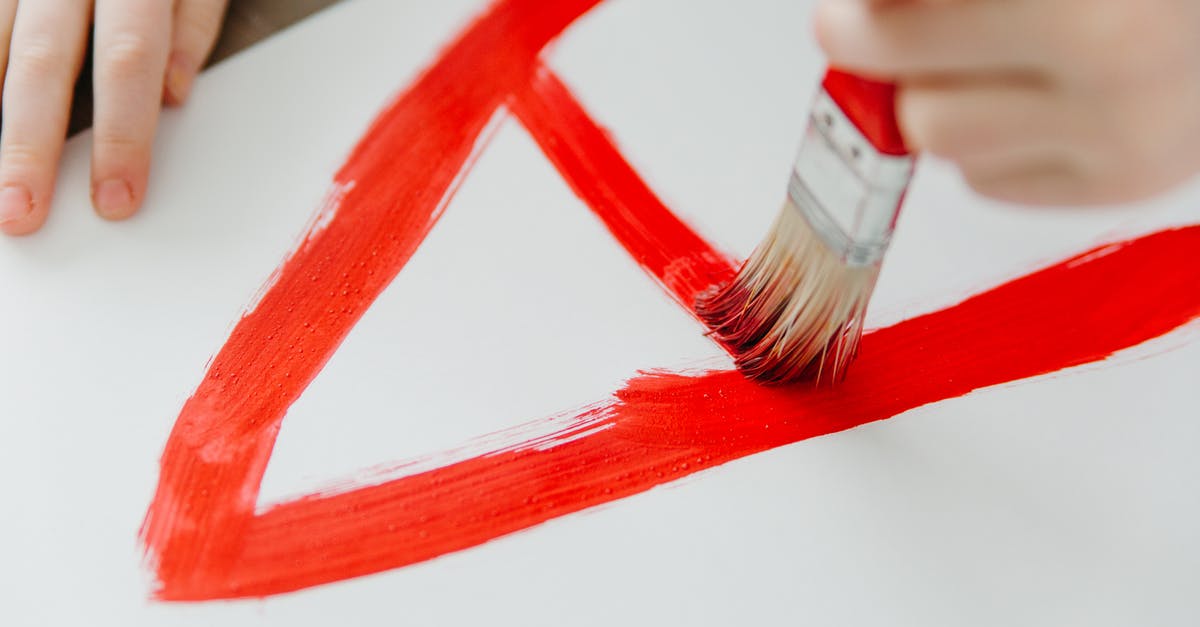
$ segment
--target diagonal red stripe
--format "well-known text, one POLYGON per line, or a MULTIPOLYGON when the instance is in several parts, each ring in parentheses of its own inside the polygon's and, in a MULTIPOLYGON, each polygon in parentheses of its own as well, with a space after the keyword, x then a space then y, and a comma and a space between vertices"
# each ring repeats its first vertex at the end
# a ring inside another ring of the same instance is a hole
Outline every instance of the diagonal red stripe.
POLYGON ((701 291, 732 279, 737 268, 734 261, 719 252, 668 209, 612 145, 605 130, 599 127, 575 101, 560 80, 543 66, 528 86, 514 93, 509 106, 576 194, 589 205, 619 243, 682 306, 690 311, 701 291))

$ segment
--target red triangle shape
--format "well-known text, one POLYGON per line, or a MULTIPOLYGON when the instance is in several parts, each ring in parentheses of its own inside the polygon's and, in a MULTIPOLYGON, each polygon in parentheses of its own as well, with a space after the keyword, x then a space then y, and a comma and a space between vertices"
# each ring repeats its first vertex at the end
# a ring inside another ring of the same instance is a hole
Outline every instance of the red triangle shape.
POLYGON ((194 600, 269 595, 395 568, 473 546, 559 516, 631 495, 713 466, 761 451, 896 415, 908 409, 989 386, 1093 361, 1168 332, 1200 316, 1199 227, 1176 229, 1091 251, 941 310, 868 334, 852 379, 836 389, 762 388, 734 373, 645 373, 607 399, 567 419, 559 431, 482 455, 424 472, 347 491, 300 498, 255 514, 258 489, 284 415, 368 308, 420 245, 468 168, 478 138, 497 109, 505 105, 520 120, 558 170, 633 258, 689 312, 697 293, 732 276, 734 265, 664 207, 558 79, 538 61, 543 46, 600 0, 500 0, 460 35, 423 74, 378 116, 334 180, 334 193, 297 249, 272 277, 260 302, 240 320, 179 415, 162 455, 160 481, 141 531, 165 600, 194 600))

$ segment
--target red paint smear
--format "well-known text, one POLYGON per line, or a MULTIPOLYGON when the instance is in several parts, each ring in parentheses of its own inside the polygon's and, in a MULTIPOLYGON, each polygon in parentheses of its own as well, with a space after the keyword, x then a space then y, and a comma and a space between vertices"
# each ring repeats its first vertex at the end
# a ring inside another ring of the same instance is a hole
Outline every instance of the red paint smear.
POLYGON ((698 376, 656 372, 634 379, 610 401, 581 412, 558 433, 414 475, 342 493, 304 497, 254 516, 258 487, 284 413, 337 347, 365 309, 406 262, 439 215, 490 116, 506 102, 567 180, 630 254, 686 308, 710 283, 729 277, 734 266, 663 207, 554 75, 537 67, 536 56, 546 42, 595 2, 500 2, 468 29, 416 83, 381 114, 335 179, 344 192, 325 228, 318 225, 280 269, 257 309, 243 317, 180 416, 163 453, 161 479, 142 532, 160 578, 159 598, 180 600, 269 595, 395 568, 473 546, 559 516, 635 494, 706 468, 778 446, 856 426, 973 390, 1102 359, 1200 317, 1199 227, 1167 231, 1075 258, 934 313, 868 334, 852 378, 836 389, 763 388, 730 371, 698 376))
POLYGON ((191 598, 225 594, 224 576, 239 564, 263 474, 284 413, 313 379, 360 317, 409 259, 438 218, 487 123, 509 94, 528 82, 540 50, 568 24, 600 0, 509 0, 497 3, 442 52, 438 60, 376 118, 335 178, 334 215, 323 228, 317 225, 275 275, 273 283, 254 310, 240 320, 178 418, 162 456, 159 485, 143 527, 144 540, 154 555, 164 598, 191 598))

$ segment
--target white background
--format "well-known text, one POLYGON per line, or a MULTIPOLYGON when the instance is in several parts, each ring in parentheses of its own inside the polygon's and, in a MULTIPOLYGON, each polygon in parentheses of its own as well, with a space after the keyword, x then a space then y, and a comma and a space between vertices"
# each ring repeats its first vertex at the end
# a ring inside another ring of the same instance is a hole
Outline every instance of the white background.
MULTIPOLYGON (((203 75, 187 108, 165 114, 146 209, 132 222, 108 225, 92 215, 87 202, 89 135, 69 143, 52 219, 38 236, 0 245, 0 625, 431 624, 1195 625, 1200 619, 1199 387, 1200 341, 1195 325, 1110 361, 913 410, 891 420, 743 459, 644 494, 416 566, 264 600, 175 605, 149 602, 150 574, 142 567, 136 533, 157 479, 157 457, 179 409, 240 313, 317 208, 332 174, 374 114, 481 6, 480 2, 357 0, 329 10, 203 75)), ((647 279, 558 178, 517 123, 506 121, 428 240, 287 417, 262 487, 265 505, 369 468, 432 453, 477 435, 600 400, 640 368, 727 364, 690 319, 647 279), (461 389, 462 374, 476 375, 477 386, 461 389)), ((670 206, 727 250, 746 255, 776 213, 821 64, 810 35, 808 2, 611 0, 576 24, 550 53, 550 61, 670 206)), ((923 162, 870 313, 874 327, 926 311, 1105 240, 1200 220, 1200 189, 1193 187, 1139 208, 1051 211, 995 206, 971 196, 947 167, 923 162)))

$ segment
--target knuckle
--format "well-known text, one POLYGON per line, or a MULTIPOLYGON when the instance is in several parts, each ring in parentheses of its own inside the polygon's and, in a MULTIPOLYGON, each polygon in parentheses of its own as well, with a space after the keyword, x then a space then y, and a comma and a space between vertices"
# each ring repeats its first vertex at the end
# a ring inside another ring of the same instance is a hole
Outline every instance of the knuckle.
POLYGON ((42 37, 33 37, 11 48, 9 62, 9 78, 22 81, 49 76, 56 76, 68 70, 70 64, 66 54, 61 46, 56 46, 51 39, 42 37))
POLYGON ((149 150, 148 142, 132 134, 114 130, 102 130, 97 127, 94 139, 94 153, 96 161, 104 165, 120 168, 143 161, 149 150))
POLYGON ((6 141, 0 148, 0 169, 6 172, 28 172, 41 168, 47 161, 45 153, 33 144, 21 141, 6 141))
POLYGON ((154 46, 150 39, 145 35, 133 33, 125 33, 115 37, 104 49, 104 59, 99 69, 103 76, 108 79, 137 78, 150 75, 152 69, 154 53, 154 46))

